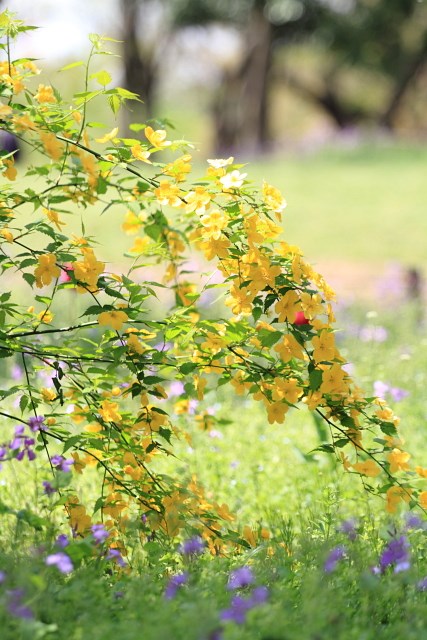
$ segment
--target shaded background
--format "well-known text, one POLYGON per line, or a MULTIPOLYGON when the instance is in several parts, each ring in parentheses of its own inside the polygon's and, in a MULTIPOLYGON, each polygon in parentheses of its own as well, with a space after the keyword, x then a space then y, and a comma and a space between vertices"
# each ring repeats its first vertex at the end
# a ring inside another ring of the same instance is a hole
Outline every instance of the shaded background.
POLYGON ((0 8, 15 11, 26 22, 42 26, 22 39, 16 54, 40 58, 48 80, 65 94, 81 89, 81 70, 62 76, 55 71, 67 62, 84 59, 90 46, 87 34, 94 31, 122 40, 115 47, 120 56, 98 61, 113 74, 113 82, 141 95, 145 103, 134 103, 121 114, 121 136, 130 122, 165 116, 176 124, 176 134, 197 143, 196 158, 233 154, 239 162, 252 161, 250 175, 260 181, 264 178, 282 188, 290 206, 284 223, 286 239, 298 245, 340 291, 352 297, 407 296, 413 268, 422 276, 426 263, 427 229, 425 176, 427 125, 427 6, 424 0, 89 0, 9 0, 2 0, 0 8))

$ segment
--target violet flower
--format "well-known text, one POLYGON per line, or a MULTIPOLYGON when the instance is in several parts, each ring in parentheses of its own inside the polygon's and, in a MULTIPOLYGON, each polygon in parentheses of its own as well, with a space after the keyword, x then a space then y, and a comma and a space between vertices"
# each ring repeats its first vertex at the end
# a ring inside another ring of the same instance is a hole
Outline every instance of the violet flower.
POLYGON ((114 548, 110 548, 107 553, 106 559, 109 560, 115 560, 115 561, 118 565, 122 567, 126 567, 127 566, 119 550, 114 548))
POLYGON ((339 561, 343 559, 346 555, 346 547, 340 545, 332 549, 325 561, 324 566, 324 570, 326 573, 330 573, 334 571, 339 561))
POLYGON ((71 468, 71 467, 74 463, 74 459, 66 459, 61 455, 54 455, 51 459, 52 466, 53 466, 57 469, 62 471, 66 473, 70 472, 71 468))
POLYGON ((250 567, 244 566, 231 572, 229 578, 227 586, 227 590, 233 590, 246 587, 253 583, 254 579, 253 573, 250 567))
POLYGON ((164 597, 169 600, 174 598, 179 588, 187 583, 189 576, 188 572, 182 572, 172 576, 169 580, 164 593, 164 597))
POLYGON ((9 445, 10 450, 16 450, 20 448, 24 438, 24 434, 25 426, 23 425, 17 425, 15 428, 14 438, 13 439, 9 445))
POLYGON ((21 589, 15 589, 8 592, 7 594, 9 598, 7 608, 10 614, 23 619, 30 620, 34 618, 34 615, 32 611, 29 607, 22 603, 22 599, 24 595, 24 591, 21 589))
POLYGON ((42 484, 44 488, 44 492, 48 497, 57 491, 50 482, 46 481, 43 481, 42 484))
POLYGON ((425 577, 417 583, 417 589, 421 591, 427 591, 427 577, 425 577))
POLYGON ((203 541, 200 537, 196 536, 185 541, 180 545, 178 550, 182 555, 187 556, 193 556, 201 554, 205 550, 205 545, 203 541))
POLYGON ((55 542, 55 544, 57 547, 64 548, 69 545, 69 540, 67 535, 65 534, 59 534, 56 539, 55 542))
POLYGON ((406 536, 401 536, 400 538, 392 539, 382 553, 379 562, 380 569, 382 573, 390 566, 394 566, 393 573, 397 573, 410 569, 410 554, 409 556, 410 545, 406 536))
POLYGON ((357 534, 357 528, 358 524, 357 520, 353 518, 348 519, 343 521, 338 528, 338 531, 344 534, 352 541, 356 540, 357 534))
POLYGON ((230 607, 226 609, 221 612, 220 617, 222 621, 232 621, 238 624, 244 624, 246 620, 246 615, 248 611, 252 608, 251 602, 239 595, 236 595, 232 598, 230 607))
POLYGON ((91 529, 94 540, 96 544, 102 544, 106 541, 110 534, 109 533, 105 528, 106 527, 102 524, 95 524, 91 526, 91 529))
POLYGON ((2 468, 2 462, 4 462, 7 458, 6 459, 7 453, 7 449, 4 447, 0 447, 0 471, 2 468))
POLYGON ((41 431, 45 431, 47 428, 43 421, 45 420, 44 416, 37 416, 35 417, 30 417, 28 420, 28 427, 29 425, 31 431, 34 432, 41 431))
POLYGON ((58 552, 50 555, 45 558, 45 564, 48 566, 56 566, 61 573, 66 574, 72 572, 74 567, 70 558, 66 553, 62 552, 58 552))
POLYGON ((31 447, 35 444, 35 440, 32 438, 24 438, 23 443, 23 449, 17 454, 16 459, 21 462, 24 458, 26 454, 29 461, 35 460, 36 456, 36 455, 34 451, 33 451, 31 447))

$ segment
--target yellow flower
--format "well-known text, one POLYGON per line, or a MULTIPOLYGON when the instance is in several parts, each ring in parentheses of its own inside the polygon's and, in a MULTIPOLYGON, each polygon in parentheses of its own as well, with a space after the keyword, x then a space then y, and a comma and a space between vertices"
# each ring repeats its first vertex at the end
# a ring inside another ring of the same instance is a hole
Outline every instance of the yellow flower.
POLYGON ((275 345, 274 350, 279 354, 280 358, 284 362, 288 362, 293 358, 298 358, 298 360, 304 360, 304 352, 302 347, 296 338, 290 333, 289 335, 285 335, 279 343, 275 345))
POLYGON ((203 186, 196 186, 194 190, 189 192, 184 199, 187 203, 185 209, 188 214, 194 211, 199 215, 203 215, 210 206, 211 196, 206 190, 203 186))
POLYGON ((400 470, 405 470, 409 468, 408 461, 411 457, 409 453, 400 450, 396 448, 394 448, 387 458, 390 464, 390 472, 393 473, 400 470))
POLYGON ((275 310, 278 315, 279 322, 283 322, 286 320, 290 322, 294 321, 296 312, 299 310, 299 297, 295 290, 290 290, 285 293, 283 297, 276 302, 275 306, 275 310))
POLYGON ((274 383, 273 393, 273 397, 275 400, 279 400, 283 399, 292 404, 295 404, 303 392, 299 385, 299 381, 295 378, 286 378, 288 379, 275 378, 274 383))
POLYGON ((312 295, 304 291, 301 295, 301 303, 302 307, 305 317, 311 319, 315 316, 324 312, 324 309, 322 303, 322 297, 318 294, 314 294, 312 295))
POLYGON ((52 322, 54 316, 53 315, 51 311, 46 309, 47 310, 41 311, 38 315, 37 313, 37 318, 42 322, 48 324, 52 322))
POLYGON ((56 98, 53 91, 52 87, 48 85, 39 84, 37 92, 34 97, 39 103, 53 103, 57 102, 56 98))
POLYGON ((353 464, 352 467, 361 474, 370 477, 376 477, 381 473, 381 469, 377 463, 371 459, 361 462, 353 464))
POLYGON ((118 127, 114 127, 111 131, 100 138, 96 138, 96 142, 101 143, 105 143, 113 139, 117 136, 118 131, 118 127))
POLYGON ((43 388, 42 387, 41 392, 42 397, 45 402, 51 402, 55 400, 57 396, 56 392, 52 389, 47 388, 43 388))
POLYGON ((121 422, 122 419, 120 414, 118 411, 119 406, 118 403, 113 403, 108 401, 107 399, 102 402, 101 408, 99 409, 99 413, 105 422, 121 422))
POLYGON ((410 501, 412 490, 410 489, 406 489, 402 487, 398 486, 393 486, 388 489, 386 494, 387 504, 386 508, 389 513, 395 513, 397 509, 398 505, 401 501, 408 502, 410 501))
POLYGON ((61 231, 61 227, 66 225, 66 223, 62 222, 59 218, 58 213, 52 210, 45 208, 43 208, 43 212, 53 224, 57 227, 58 231, 61 231))
POLYGON ((133 246, 129 249, 129 253, 135 254, 138 255, 144 254, 150 242, 149 238, 145 237, 144 238, 138 237, 137 237, 134 242, 133 246))
POLYGON ((312 342, 314 349, 313 354, 313 358, 316 362, 320 362, 332 360, 335 356, 336 351, 334 334, 326 330, 321 331, 320 336, 313 337, 312 342))
POLYGON ((119 310, 113 310, 102 312, 98 317, 98 324, 111 327, 118 332, 122 327, 123 323, 127 322, 128 318, 127 314, 123 311, 119 310))
POLYGON ((34 274, 36 278, 36 286, 40 288, 51 283, 53 278, 58 278, 61 272, 59 267, 56 264, 56 255, 48 253, 50 254, 44 254, 39 256, 38 261, 38 265, 35 269, 34 274))
POLYGON ((424 491, 420 493, 419 498, 419 502, 421 506, 425 509, 427 509, 427 491, 424 491))
POLYGON ((159 204, 163 206, 181 207, 184 204, 180 196, 181 192, 179 188, 175 185, 170 184, 168 181, 161 181, 159 187, 154 190, 154 194, 156 197, 159 204))
POLYGON ((84 257, 84 260, 80 262, 76 262, 73 264, 75 277, 79 281, 88 285, 87 289, 80 288, 83 292, 87 290, 92 291, 96 290, 98 278, 105 268, 105 264, 97 260, 92 249, 88 247, 83 247, 81 251, 84 257))
POLYGON ((13 114, 13 112, 12 108, 8 105, 7 105, 0 103, 0 119, 2 119, 2 120, 9 116, 13 114))
POLYGON ((154 131, 151 126, 147 126, 144 131, 146 137, 154 148, 161 149, 171 145, 171 142, 166 140, 167 134, 165 130, 158 130, 154 131))
POLYGON ((139 216, 129 209, 126 213, 124 220, 121 227, 124 232, 129 235, 133 235, 137 233, 143 222, 139 216))
POLYGON ((192 158, 192 156, 188 154, 185 154, 166 166, 163 170, 163 173, 174 178, 178 182, 185 180, 187 174, 191 172, 191 166, 190 162, 192 158))
POLYGON ((335 362, 332 366, 322 372, 322 383, 320 389, 321 394, 330 393, 340 393, 348 389, 348 385, 346 381, 347 376, 346 372, 342 369, 341 365, 335 362))
POLYGON ((40 138, 44 147, 45 152, 54 160, 56 161, 60 159, 62 155, 64 148, 63 144, 59 141, 53 133, 40 132, 40 138))
POLYGON ((202 215, 201 222, 204 228, 204 232, 203 235, 217 240, 220 238, 222 230, 227 227, 229 220, 229 216, 224 212, 220 210, 213 210, 210 214, 202 215))
POLYGON ((138 338, 134 333, 130 333, 127 339, 127 345, 130 351, 138 354, 142 354, 146 350, 143 345, 138 338))
POLYGON ((280 402, 276 402, 267 404, 267 409, 268 421, 271 425, 275 422, 282 424, 285 420, 285 415, 287 412, 289 407, 286 403, 280 402))
POLYGON ((216 257, 224 259, 228 257, 228 249, 231 245, 230 241, 226 238, 217 238, 210 237, 204 241, 200 243, 200 247, 204 254, 207 260, 211 260, 216 257))
POLYGON ((8 242, 13 242, 14 238, 12 233, 7 228, 3 228, 5 229, 0 230, 0 235, 8 242))
POLYGON ((13 181, 15 180, 17 175, 17 171, 14 165, 14 161, 13 157, 11 157, 4 160, 3 163, 6 167, 6 169, 3 173, 3 174, 8 180, 13 181))
POLYGON ((132 146, 131 149, 132 156, 136 159, 147 163, 152 164, 153 163, 149 160, 150 152, 146 150, 138 143, 138 144, 132 146))
POLYGON ((280 214, 285 209, 287 205, 286 201, 283 197, 279 190, 275 187, 268 184, 264 180, 262 190, 263 192, 264 202, 269 209, 278 214, 280 214))

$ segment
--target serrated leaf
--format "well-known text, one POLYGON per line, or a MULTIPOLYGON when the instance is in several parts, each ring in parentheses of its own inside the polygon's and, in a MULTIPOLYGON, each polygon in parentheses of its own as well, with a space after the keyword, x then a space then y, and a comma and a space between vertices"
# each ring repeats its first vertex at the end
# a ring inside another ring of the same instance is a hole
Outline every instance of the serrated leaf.
POLYGON ((101 71, 91 74, 90 78, 96 80, 100 85, 104 87, 112 82, 112 78, 110 74, 106 71, 105 70, 101 70, 101 71))

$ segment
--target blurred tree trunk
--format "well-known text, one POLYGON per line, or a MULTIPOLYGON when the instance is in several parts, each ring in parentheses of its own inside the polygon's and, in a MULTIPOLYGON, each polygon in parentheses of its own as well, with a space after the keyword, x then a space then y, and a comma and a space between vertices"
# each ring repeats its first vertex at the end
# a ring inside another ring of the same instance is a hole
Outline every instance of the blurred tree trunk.
POLYGON ((381 117, 381 125, 393 131, 396 115, 401 105, 408 90, 418 74, 427 62, 427 34, 426 34, 421 45, 420 49, 413 57, 401 74, 396 78, 395 83, 389 102, 384 111, 381 117))
POLYGON ((215 150, 218 155, 241 152, 248 154, 255 154, 265 149, 268 143, 268 108, 267 101, 268 97, 269 75, 271 63, 272 29, 261 8, 255 6, 250 15, 247 27, 244 34, 244 40, 247 51, 243 59, 237 69, 225 73, 213 110, 215 131, 215 150))
POLYGON ((302 81, 287 70, 280 77, 276 76, 276 80, 281 80, 288 87, 326 112, 337 129, 344 129, 352 125, 356 125, 362 121, 373 120, 376 116, 371 112, 346 103, 343 99, 334 85, 334 81, 330 74, 325 79, 325 86, 323 90, 315 89, 302 81))
POLYGON ((154 47, 146 47, 143 52, 140 42, 143 37, 144 25, 140 23, 140 15, 144 13, 148 4, 145 0, 120 0, 119 4, 122 18, 122 37, 123 43, 122 52, 124 71, 125 88, 139 95, 143 101, 143 105, 137 102, 130 103, 130 107, 123 111, 123 117, 125 128, 131 122, 143 121, 152 116, 154 108, 154 94, 158 71, 158 66, 155 60, 155 52, 154 47))

